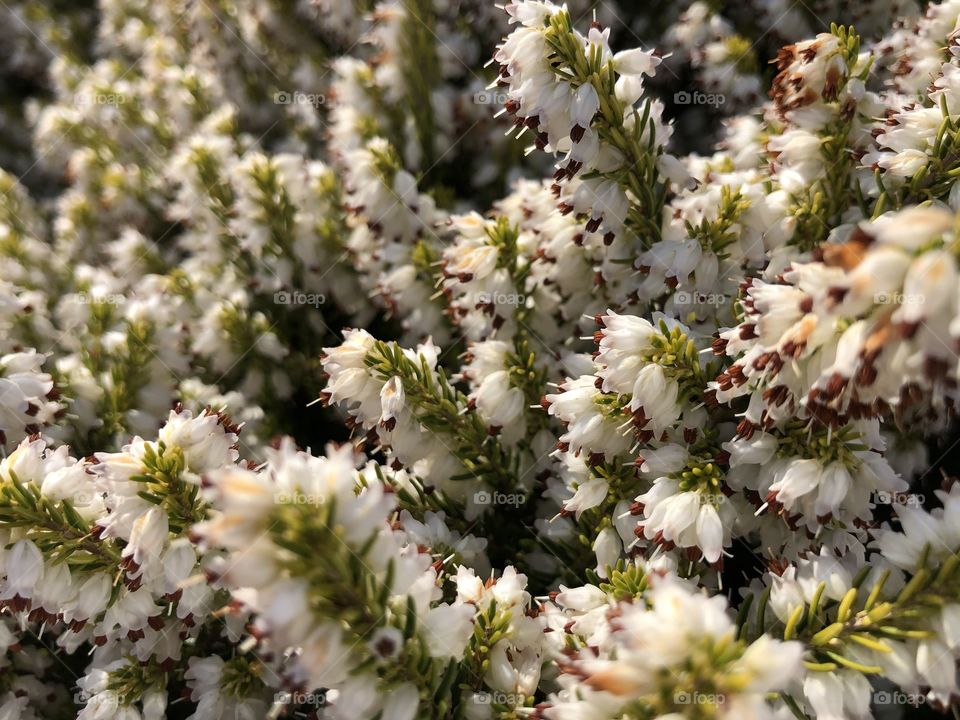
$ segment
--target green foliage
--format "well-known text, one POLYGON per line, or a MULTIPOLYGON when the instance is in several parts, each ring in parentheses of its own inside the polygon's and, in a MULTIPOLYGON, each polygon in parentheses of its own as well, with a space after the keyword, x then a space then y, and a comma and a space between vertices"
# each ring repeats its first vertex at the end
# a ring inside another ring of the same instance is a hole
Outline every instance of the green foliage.
POLYGON ((103 541, 95 537, 90 523, 80 516, 69 500, 55 501, 41 494, 40 488, 31 483, 22 483, 12 471, 0 484, 0 523, 7 527, 25 529, 29 538, 50 562, 66 562, 71 570, 92 572, 97 571, 113 572, 120 564, 121 550, 114 541, 103 541))
POLYGON ((401 379, 408 408, 424 427, 449 442, 449 450, 462 461, 464 471, 454 476, 454 480, 477 479, 495 490, 510 492, 520 488, 520 459, 518 455, 504 447, 487 429, 478 414, 463 412, 469 403, 467 397, 449 382, 443 368, 431 369, 424 357, 419 356, 419 362, 407 356, 398 344, 377 341, 365 360, 367 365, 383 382, 397 376, 401 379))

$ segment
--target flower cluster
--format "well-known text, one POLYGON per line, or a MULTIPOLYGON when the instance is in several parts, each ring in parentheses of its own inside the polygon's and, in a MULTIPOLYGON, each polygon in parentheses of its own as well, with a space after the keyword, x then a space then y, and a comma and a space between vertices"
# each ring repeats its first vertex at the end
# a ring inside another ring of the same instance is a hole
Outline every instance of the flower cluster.
POLYGON ((0 8, 9 36, 0 74, 0 466, 0 719, 252 720, 298 717, 361 720, 864 720, 960 711, 960 487, 956 435, 960 392, 960 1, 861 0, 630 3, 534 0, 268 0, 44 2, 10 0, 0 8))

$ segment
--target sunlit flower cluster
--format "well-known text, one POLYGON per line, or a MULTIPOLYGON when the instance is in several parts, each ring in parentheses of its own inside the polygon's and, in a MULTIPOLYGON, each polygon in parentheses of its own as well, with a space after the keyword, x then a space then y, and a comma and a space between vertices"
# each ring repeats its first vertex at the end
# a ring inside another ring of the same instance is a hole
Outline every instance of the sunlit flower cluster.
POLYGON ((277 720, 868 720, 960 711, 960 468, 956 449, 960 372, 960 1, 840 0, 647 3, 531 0, 268 0, 43 2, 10 0, 0 8, 8 40, 0 64, 0 478, 0 720, 277 720))

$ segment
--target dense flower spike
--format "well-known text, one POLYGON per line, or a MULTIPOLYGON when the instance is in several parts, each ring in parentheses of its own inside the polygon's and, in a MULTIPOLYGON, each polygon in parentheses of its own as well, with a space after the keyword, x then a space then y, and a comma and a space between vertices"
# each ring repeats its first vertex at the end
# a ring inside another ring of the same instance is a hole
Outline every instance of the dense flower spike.
POLYGON ((960 1, 842 0, 642 3, 530 0, 259 0, 62 2, 0 2, 8 40, 0 69, 0 447, 0 720, 258 720, 300 716, 347 720, 861 720, 960 710, 960 471, 955 444, 960 381, 960 1))
MULTIPOLYGON (((645 598, 648 604, 625 602, 607 608, 607 615, 587 631, 580 619, 572 630, 574 651, 561 661, 560 692, 549 700, 542 716, 551 720, 583 717, 610 718, 633 717, 663 717, 772 718, 777 716, 765 699, 766 692, 786 685, 799 670, 803 649, 799 643, 781 643, 764 636, 749 645, 737 639, 737 628, 725 612, 724 601, 719 597, 707 598, 675 580, 661 579, 652 582, 645 598)), ((573 596, 575 591, 564 591, 556 601, 576 605, 590 598, 573 596)))
POLYGON ((680 180, 685 176, 677 159, 663 152, 672 130, 662 119, 662 103, 644 94, 644 78, 653 76, 661 60, 653 52, 634 49, 612 54, 608 32, 595 23, 585 37, 574 28, 569 10, 546 2, 513 2, 505 6, 512 23, 521 25, 499 45, 495 58, 501 67, 498 84, 507 90, 506 110, 514 116, 517 127, 534 131, 536 149, 564 155, 554 178, 559 182, 580 174, 584 179, 570 195, 557 185, 561 211, 587 215, 586 230, 599 231, 611 241, 628 226, 644 243, 659 236, 659 216, 666 187, 660 175, 680 180))

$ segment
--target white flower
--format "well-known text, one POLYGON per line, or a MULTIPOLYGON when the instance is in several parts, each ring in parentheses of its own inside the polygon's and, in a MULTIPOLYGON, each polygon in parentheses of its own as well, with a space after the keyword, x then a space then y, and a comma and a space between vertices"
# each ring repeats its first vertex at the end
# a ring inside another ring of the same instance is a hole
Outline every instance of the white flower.
POLYGON ((810 492, 818 486, 821 480, 821 466, 813 459, 802 459, 787 464, 773 483, 770 488, 776 499, 788 509, 793 507, 795 501, 800 497, 810 492))
POLYGON ((839 671, 835 673, 827 673, 807 672, 803 682, 803 691, 818 719, 837 720, 844 718, 869 718, 869 706, 872 693, 868 680, 858 673, 846 671, 839 671))
POLYGON ((416 686, 411 683, 405 683, 388 693, 381 716, 383 720, 414 720, 420 703, 419 692, 416 686))
POLYGON ((710 503, 701 505, 696 521, 696 530, 700 546, 703 550, 705 559, 712 563, 718 560, 722 551, 724 530, 719 515, 714 507, 710 503))
POLYGON ((451 605, 440 605, 430 609, 423 620, 426 640, 432 656, 442 658, 452 657, 456 658, 461 657, 472 632, 474 611, 473 606, 466 603, 451 605))
POLYGON ((578 518, 583 511, 597 506, 606 498, 609 490, 609 484, 602 476, 588 480, 579 486, 571 499, 567 500, 564 505, 565 509, 576 514, 578 518))
POLYGON ((646 51, 639 49, 632 49, 619 52, 614 55, 613 60, 615 67, 620 74, 633 75, 644 75, 653 76, 656 69, 662 61, 661 58, 657 57, 652 51, 646 51))
POLYGON ((137 577, 144 572, 153 572, 160 559, 160 555, 167 542, 169 530, 169 523, 167 514, 159 508, 154 507, 138 517, 133 523, 128 543, 123 551, 123 557, 127 562, 129 568, 127 572, 130 577, 137 577))
POLYGON ((111 592, 111 580, 106 574, 93 574, 77 586, 74 596, 63 603, 62 612, 63 618, 66 623, 82 623, 97 617, 107 606, 111 592))
POLYGON ((524 408, 524 395, 520 389, 511 386, 508 372, 504 370, 499 370, 488 375, 481 381, 475 395, 477 410, 491 426, 499 428, 510 427, 521 418, 524 408))
MULTIPOLYGON (((594 652, 584 651, 574 654, 568 666, 572 676, 560 676, 561 687, 576 688, 576 693, 562 692, 551 698, 545 715, 550 718, 617 717, 636 700, 642 703, 654 698, 675 698, 684 688, 675 684, 682 676, 675 671, 691 661, 698 648, 714 642, 726 643, 734 636, 735 628, 727 615, 721 598, 708 598, 693 592, 675 579, 667 577, 656 582, 649 596, 650 604, 621 603, 617 608, 607 635, 594 652), (570 681, 578 675, 583 681, 574 686, 570 681), (591 707, 596 711, 596 715, 582 715, 591 707)), ((781 643, 765 637, 725 663, 712 664, 715 691, 725 694, 725 703, 718 708, 723 717, 768 717, 762 694, 800 671, 803 648, 799 644, 781 643), (767 660, 779 655, 775 663, 780 673, 772 672, 767 660), (727 672, 733 684, 726 688, 727 672)))
POLYGON ((571 107, 571 120, 575 128, 579 127, 581 130, 585 130, 591 126, 593 119, 599 108, 599 98, 596 91, 592 83, 585 83, 578 88, 574 94, 571 107))
POLYGON ((617 532, 614 528, 606 527, 598 534, 592 546, 597 558, 597 566, 596 570, 599 575, 604 576, 606 568, 615 566, 620 557, 623 550, 623 545, 617 532))
POLYGON ((668 378, 660 365, 652 363, 647 365, 637 374, 633 389, 630 407, 634 414, 640 418, 640 427, 651 430, 655 436, 659 436, 664 430, 672 426, 678 419, 682 410, 678 403, 679 387, 676 382, 668 378))
POLYGON ((380 401, 382 410, 380 420, 381 424, 390 429, 394 427, 397 419, 405 409, 405 395, 401 378, 394 376, 384 384, 380 392, 380 401))
POLYGON ((11 605, 16 611, 29 608, 34 589, 44 574, 44 556, 34 543, 28 540, 19 540, 6 553, 3 559, 5 576, 0 593, 0 599, 11 605))
POLYGON ((204 414, 194 417, 186 411, 178 413, 172 411, 158 434, 158 439, 170 447, 180 448, 184 452, 188 471, 197 474, 216 469, 236 461, 238 454, 236 447, 238 436, 224 425, 223 418, 214 413, 204 414))

